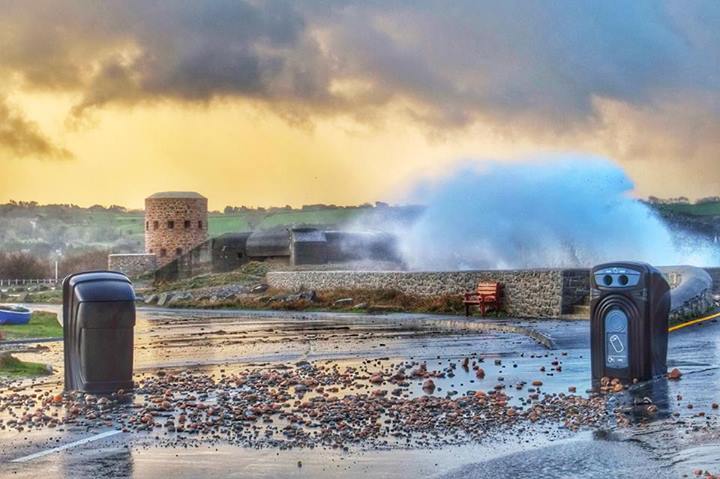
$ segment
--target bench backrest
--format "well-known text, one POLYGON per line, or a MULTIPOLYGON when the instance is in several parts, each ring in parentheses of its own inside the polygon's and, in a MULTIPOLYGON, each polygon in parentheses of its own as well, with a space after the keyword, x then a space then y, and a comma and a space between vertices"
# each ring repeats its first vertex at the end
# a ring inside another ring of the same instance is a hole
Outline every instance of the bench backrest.
POLYGON ((501 290, 501 284, 496 282, 488 283, 490 282, 482 282, 478 283, 477 290, 478 295, 486 295, 490 294, 499 295, 501 290))

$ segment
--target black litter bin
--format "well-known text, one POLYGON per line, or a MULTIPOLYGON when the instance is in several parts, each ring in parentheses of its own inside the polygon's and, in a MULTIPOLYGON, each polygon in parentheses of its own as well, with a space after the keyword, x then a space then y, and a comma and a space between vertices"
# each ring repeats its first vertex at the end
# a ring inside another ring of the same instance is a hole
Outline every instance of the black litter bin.
POLYGON ((637 380, 643 381, 667 372, 668 319, 670 308, 670 289, 668 283, 657 269, 645 263, 621 262, 600 265, 593 268, 591 276, 591 350, 592 374, 594 381, 604 377, 618 378, 625 381, 637 380))
POLYGON ((65 390, 76 390, 94 393, 111 393, 121 389, 132 390, 133 354, 133 337, 135 321, 135 297, 132 284, 126 276, 120 273, 104 271, 71 274, 63 282, 63 309, 65 390))

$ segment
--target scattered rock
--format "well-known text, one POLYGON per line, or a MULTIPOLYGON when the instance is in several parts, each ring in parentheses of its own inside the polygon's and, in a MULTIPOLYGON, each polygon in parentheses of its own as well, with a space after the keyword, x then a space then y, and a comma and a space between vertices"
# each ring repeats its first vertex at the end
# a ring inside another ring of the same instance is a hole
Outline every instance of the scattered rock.
POLYGON ((309 362, 305 360, 302 360, 295 363, 295 366, 302 369, 310 369, 312 368, 312 364, 309 362))
POLYGON ((183 302, 190 301, 193 299, 192 293, 186 292, 182 293, 173 294, 171 298, 167 301, 167 305, 170 306, 176 305, 183 302))
POLYGON ((434 391, 436 387, 434 381, 431 380, 433 379, 427 379, 427 380, 423 382, 422 388, 425 392, 430 393, 434 391))
POLYGON ((383 382, 383 378, 381 374, 375 374, 370 377, 369 382, 373 383, 374 384, 380 384, 383 382))
POLYGON ((255 294, 259 294, 264 292, 268 290, 269 286, 266 284, 258 284, 260 285, 253 286, 250 291, 251 293, 255 294))
POLYGON ((28 390, 24 393, 7 390, 0 393, 0 409, 13 418, 0 425, 9 428, 39 429, 43 427, 77 428, 113 427, 128 433, 146 434, 161 427, 162 444, 186 446, 193 441, 227 441, 249 447, 345 447, 355 444, 385 447, 391 437, 404 438, 423 436, 423 447, 428 447, 428 438, 440 444, 460 435, 472 440, 486 439, 491 431, 516 426, 523 430, 531 423, 539 423, 543 429, 556 423, 574 431, 587 426, 603 427, 614 418, 608 411, 608 397, 603 395, 581 396, 529 391, 527 396, 509 397, 502 390, 472 391, 459 396, 453 384, 444 396, 433 394, 442 390, 433 380, 437 378, 449 378, 452 370, 461 365, 471 366, 472 359, 436 371, 425 362, 410 361, 374 368, 374 360, 344 367, 320 361, 312 364, 307 361, 273 366, 229 368, 208 373, 169 369, 138 375, 132 397, 121 391, 106 397, 73 392, 54 394, 28 390), (417 394, 415 381, 420 381, 425 395, 417 394), (379 385, 384 382, 392 386, 386 389, 379 385))
POLYGON ((313 302, 317 299, 317 295, 315 290, 310 290, 306 291, 303 291, 299 293, 298 294, 298 299, 313 302))
POLYGON ((173 295, 174 294, 170 293, 164 292, 166 293, 159 293, 157 301, 157 305, 162 307, 168 305, 169 301, 172 299, 173 295))
POLYGON ((352 299, 354 298, 342 298, 335 300, 333 303, 334 306, 348 306, 352 304, 354 300, 352 299))

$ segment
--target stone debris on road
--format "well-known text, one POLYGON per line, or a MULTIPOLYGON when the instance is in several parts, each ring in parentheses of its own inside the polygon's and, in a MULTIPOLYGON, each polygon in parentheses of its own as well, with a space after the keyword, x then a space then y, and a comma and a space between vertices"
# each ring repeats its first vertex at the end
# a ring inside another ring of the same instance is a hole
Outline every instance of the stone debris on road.
POLYGON ((134 392, 120 391, 104 396, 74 392, 53 393, 30 387, 7 388, 0 396, 0 430, 15 431, 113 428, 145 438, 153 436, 166 446, 176 446, 192 441, 221 441, 249 447, 317 447, 347 448, 352 445, 375 447, 429 447, 483 440, 494 434, 525 434, 625 427, 638 417, 653 418, 659 410, 649 397, 638 399, 630 406, 614 399, 628 387, 616 378, 603 377, 597 388, 585 396, 575 394, 577 387, 569 386, 566 393, 544 391, 552 376, 527 382, 522 381, 510 386, 519 393, 509 395, 501 375, 494 386, 479 365, 484 359, 472 355, 458 362, 467 376, 476 378, 484 388, 442 391, 435 380, 455 377, 458 363, 449 359, 446 368, 431 369, 426 361, 391 362, 385 358, 342 367, 331 361, 312 363, 304 360, 291 365, 244 368, 213 373, 165 370, 138 375, 134 392))
MULTIPOLYGON (((331 363, 315 364, 303 361, 291 366, 241 369, 234 372, 205 373, 165 371, 139 376, 134 392, 121 391, 105 396, 73 392, 60 393, 10 390, 0 396, 0 429, 23 431, 46 428, 116 428, 128 433, 152 433, 170 446, 190 438, 201 440, 223 440, 243 446, 308 447, 323 446, 344 448, 354 444, 379 447, 398 446, 430 446, 481 440, 491 433, 512 428, 529 433, 532 423, 542 424, 538 430, 559 429, 576 430, 586 427, 606 427, 614 416, 608 409, 608 397, 599 393, 585 397, 573 394, 541 392, 538 381, 522 395, 515 397, 506 394, 502 384, 459 394, 455 391, 441 392, 433 380, 454 375, 455 363, 444 369, 433 370, 424 362, 407 361, 379 367, 380 363, 368 360, 357 366, 340 367, 331 363)), ((477 361, 467 359, 462 366, 478 368, 477 361)))

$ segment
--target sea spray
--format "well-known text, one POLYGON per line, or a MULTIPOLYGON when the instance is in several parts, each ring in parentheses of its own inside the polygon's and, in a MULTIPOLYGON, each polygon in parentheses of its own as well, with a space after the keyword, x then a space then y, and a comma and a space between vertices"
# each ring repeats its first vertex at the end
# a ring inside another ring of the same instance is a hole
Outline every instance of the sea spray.
POLYGON ((435 182, 417 185, 405 200, 426 205, 423 212, 411 226, 398 227, 390 223, 384 227, 397 235, 402 256, 410 269, 436 270, 589 266, 606 261, 629 260, 645 261, 658 265, 680 264, 709 265, 718 263, 718 252, 715 246, 707 242, 674 234, 651 208, 631 196, 634 184, 618 165, 605 159, 562 155, 519 162, 492 161, 467 164, 451 175, 435 182))

